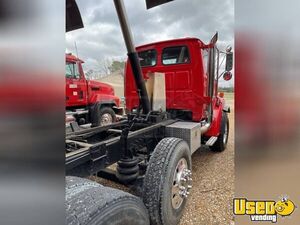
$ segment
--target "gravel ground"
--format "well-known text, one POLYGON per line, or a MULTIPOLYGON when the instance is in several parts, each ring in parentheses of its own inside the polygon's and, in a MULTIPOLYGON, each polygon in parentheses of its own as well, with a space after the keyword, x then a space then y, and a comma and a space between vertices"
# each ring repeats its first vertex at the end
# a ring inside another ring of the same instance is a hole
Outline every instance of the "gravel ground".
POLYGON ((234 192, 234 119, 233 100, 229 100, 227 102, 230 106, 232 112, 228 114, 230 123, 230 130, 227 148, 223 153, 216 153, 212 152, 206 147, 199 150, 192 156, 193 182, 193 188, 184 214, 179 225, 229 225, 234 224, 233 220, 232 207, 234 192))
MULTIPOLYGON (((230 123, 230 130, 227 148, 224 152, 218 153, 211 152, 206 146, 200 149, 192 155, 193 187, 184 214, 179 225, 234 225, 232 210, 232 206, 234 194, 234 111, 234 102, 232 97, 225 102, 230 105, 231 111, 228 115, 230 123)), ((122 185, 100 178, 90 177, 94 180, 104 185, 120 189, 126 191, 130 191, 128 188, 122 185)))

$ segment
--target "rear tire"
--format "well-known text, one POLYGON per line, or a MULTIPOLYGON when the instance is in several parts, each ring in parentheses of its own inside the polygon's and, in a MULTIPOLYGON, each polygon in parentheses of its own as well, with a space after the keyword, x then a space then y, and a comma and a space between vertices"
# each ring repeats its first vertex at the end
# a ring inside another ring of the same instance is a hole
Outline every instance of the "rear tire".
POLYGON ((86 225, 128 225, 126 224, 135 225, 149 225, 149 219, 147 211, 142 201, 137 197, 125 192, 115 189, 103 186, 95 182, 85 179, 74 177, 66 177, 66 224, 69 225, 77 224, 86 225))
POLYGON ((148 210, 151 224, 154 225, 174 225, 178 224, 183 213, 187 199, 186 197, 180 199, 178 194, 175 199, 174 190, 175 181, 174 178, 178 171, 178 165, 181 162, 185 162, 187 169, 191 171, 191 157, 190 150, 186 142, 181 139, 175 138, 163 138, 158 144, 154 150, 150 159, 149 162, 144 180, 143 189, 143 200, 148 210), (180 200, 180 204, 175 201, 180 200), (173 207, 175 203, 176 207, 173 207))
POLYGON ((210 147, 211 150, 217 152, 221 152, 225 150, 227 146, 229 133, 229 122, 228 117, 226 112, 222 112, 222 116, 220 129, 220 133, 217 140, 214 144, 214 145, 210 147))

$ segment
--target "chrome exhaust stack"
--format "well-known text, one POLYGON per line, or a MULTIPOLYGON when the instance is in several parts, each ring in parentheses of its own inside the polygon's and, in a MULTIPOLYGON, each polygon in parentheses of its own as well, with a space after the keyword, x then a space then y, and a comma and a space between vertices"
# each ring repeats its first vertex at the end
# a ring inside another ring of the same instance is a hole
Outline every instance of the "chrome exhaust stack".
POLYGON ((208 68, 209 81, 208 88, 208 96, 210 97, 211 101, 208 107, 208 116, 207 121, 205 124, 201 126, 200 131, 201 129, 201 134, 203 134, 207 132, 211 126, 213 116, 212 97, 213 99, 214 90, 214 86, 215 66, 215 59, 216 49, 215 45, 218 39, 218 33, 216 33, 212 38, 209 45, 210 45, 209 53, 208 68))

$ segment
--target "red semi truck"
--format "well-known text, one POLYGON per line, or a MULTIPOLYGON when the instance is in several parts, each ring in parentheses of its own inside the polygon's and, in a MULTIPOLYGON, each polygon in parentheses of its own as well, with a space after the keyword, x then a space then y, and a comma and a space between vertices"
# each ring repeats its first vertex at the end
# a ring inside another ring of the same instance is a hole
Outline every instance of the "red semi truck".
POLYGON ((116 121, 116 114, 122 114, 122 108, 120 108, 120 99, 114 95, 114 90, 112 86, 104 83, 92 80, 87 80, 82 67, 83 61, 75 56, 71 54, 66 54, 66 64, 65 68, 66 82, 66 122, 76 121, 79 125, 90 123, 94 126, 101 126, 110 124, 116 121))
MULTIPOLYGON (((220 51, 217 47, 214 65, 214 76, 211 80, 212 89, 211 98, 209 94, 208 65, 208 52, 213 44, 204 44, 199 38, 179 38, 181 39, 168 40, 154 43, 150 43, 136 48, 138 53, 142 70, 144 80, 147 81, 148 75, 157 72, 165 74, 166 102, 166 108, 173 118, 196 122, 207 120, 207 113, 209 104, 212 100, 212 107, 213 109, 210 127, 204 134, 209 137, 214 136, 219 136, 222 116, 222 111, 229 112, 229 108, 225 105, 224 98, 218 97, 218 89, 219 69, 219 55, 220 51)), ((126 106, 127 112, 137 108, 139 104, 139 98, 137 94, 132 69, 128 61, 125 71, 125 92, 126 106)), ((229 73, 228 71, 224 75, 224 80, 229 73)), ((233 53, 227 52, 229 56, 233 53)))
MULTIPOLYGON (((231 47, 224 52, 218 50, 217 43, 218 37, 216 33, 209 43, 205 44, 197 38, 186 38, 153 43, 135 48, 128 22, 124 5, 122 0, 114 0, 115 5, 127 50, 128 58, 125 73, 125 98, 127 114, 124 118, 116 123, 105 126, 82 129, 78 128, 66 134, 66 217, 67 224, 80 224, 84 225, 101 224, 119 225, 123 224, 138 225, 175 225, 179 223, 192 189, 192 155, 204 145, 209 146, 212 151, 220 152, 226 149, 229 132, 229 123, 227 115, 231 110, 226 106, 222 95, 218 94, 218 81, 221 76, 227 81, 232 77, 231 72, 233 65, 231 47), (94 175, 127 185, 137 196, 118 190, 106 187, 81 177, 88 177, 94 175), (221 61, 220 57, 222 53, 226 58, 226 67, 224 73, 219 73, 221 61), (153 92, 151 96, 148 86, 151 73, 153 80, 153 92), (162 108, 153 108, 156 100, 162 101, 162 108)), ((81 16, 74 0, 69 0, 67 6, 67 31, 82 27, 81 16)), ((154 6, 164 1, 147 1, 147 8, 154 6)))
MULTIPOLYGON (((153 43, 137 47, 137 58, 141 67, 141 77, 136 78, 129 57, 125 70, 125 97, 127 117, 115 124, 109 126, 79 130, 67 134, 67 148, 66 161, 67 175, 86 177, 91 174, 125 184, 131 187, 140 185, 141 195, 147 210, 146 212, 143 206, 137 206, 139 218, 130 217, 130 222, 122 224, 150 224, 146 218, 148 211, 151 224, 160 224, 173 225, 178 224, 192 187, 191 182, 192 178, 191 156, 203 145, 210 147, 212 151, 219 152, 226 150, 229 132, 229 121, 227 115, 231 110, 226 106, 224 98, 218 94, 218 79, 222 76, 219 72, 219 57, 222 52, 216 47, 217 35, 215 35, 209 44, 205 44, 198 38, 185 38, 153 43), (151 107, 151 97, 147 92, 143 95, 137 80, 141 79, 146 84, 150 76, 158 76, 159 73, 164 76, 165 86, 165 111, 155 110, 151 107), (117 162, 116 171, 105 168, 117 162), (147 112, 147 104, 151 110, 147 112)), ((86 180, 82 180, 83 185, 96 185, 95 188, 82 192, 80 197, 69 198, 70 211, 75 209, 76 214, 82 214, 81 210, 77 211, 75 202, 87 195, 93 195, 93 198, 98 198, 95 193, 100 196, 99 202, 109 202, 111 215, 119 214, 116 208, 124 207, 126 201, 103 193, 113 191, 95 184, 91 184, 86 180)), ((227 52, 223 52, 226 57, 227 70, 222 75, 227 81, 231 76, 232 62, 230 48, 227 52)), ((95 208, 87 214, 94 213, 96 220, 103 220, 104 216, 100 211, 95 208)), ((71 184, 78 178, 70 177, 66 182, 71 184)), ((112 215, 109 224, 118 224, 112 215)), ((86 201, 81 203, 89 207, 92 202, 86 201)), ((124 198, 131 197, 121 192, 124 198)), ((68 217, 72 223, 76 220, 68 217)), ((131 204, 141 204, 136 202, 131 204)))

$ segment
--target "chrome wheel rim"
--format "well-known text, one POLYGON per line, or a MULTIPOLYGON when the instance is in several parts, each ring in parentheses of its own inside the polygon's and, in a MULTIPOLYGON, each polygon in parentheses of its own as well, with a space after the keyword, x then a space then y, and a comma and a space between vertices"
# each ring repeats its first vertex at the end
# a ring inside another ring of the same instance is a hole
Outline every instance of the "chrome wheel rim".
POLYGON ((191 175, 192 175, 190 170, 188 169, 188 165, 186 160, 185 158, 181 158, 178 162, 173 176, 173 182, 171 196, 172 208, 176 209, 180 208, 185 198, 187 198, 190 193, 191 192, 189 192, 192 187, 191 183, 192 181, 191 175))
POLYGON ((113 119, 111 114, 107 113, 106 113, 102 115, 101 118, 100 125, 103 126, 108 125, 113 123, 113 119))

